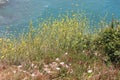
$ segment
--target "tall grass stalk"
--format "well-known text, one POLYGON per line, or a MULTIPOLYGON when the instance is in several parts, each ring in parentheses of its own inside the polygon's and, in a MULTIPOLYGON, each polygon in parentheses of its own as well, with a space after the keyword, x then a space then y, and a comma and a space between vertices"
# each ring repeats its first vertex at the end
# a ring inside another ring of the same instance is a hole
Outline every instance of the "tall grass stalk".
POLYGON ((75 46, 79 41, 79 40, 83 38, 83 34, 84 36, 87 32, 88 33, 90 32, 87 30, 89 26, 89 20, 85 17, 87 16, 77 15, 72 15, 71 17, 67 16, 62 16, 61 18, 57 19, 52 19, 52 18, 47 20, 39 25, 39 28, 38 26, 36 30, 30 21, 29 30, 27 34, 20 35, 22 36, 18 39, 20 40, 11 40, 7 42, 2 41, 1 43, 2 45, 1 55, 2 54, 1 58, 8 59, 13 62, 18 63, 29 60, 39 60, 43 58, 46 54, 53 53, 59 54, 64 52, 75 51, 75 46))

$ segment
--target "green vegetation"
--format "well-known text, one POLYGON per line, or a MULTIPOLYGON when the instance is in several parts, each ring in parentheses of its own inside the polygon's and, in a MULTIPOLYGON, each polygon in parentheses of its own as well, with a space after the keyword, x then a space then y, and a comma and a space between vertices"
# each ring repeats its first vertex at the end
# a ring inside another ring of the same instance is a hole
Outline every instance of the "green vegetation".
POLYGON ((93 30, 90 29, 90 24, 89 19, 87 19, 85 15, 81 14, 77 15, 71 15, 71 17, 65 16, 61 16, 60 18, 56 19, 49 19, 39 24, 37 28, 33 28, 32 21, 29 26, 29 30, 27 34, 24 34, 20 35, 19 40, 18 40, 13 37, 14 38, 5 39, 1 38, 0 41, 0 51, 1 63, 2 65, 6 64, 7 69, 3 66, 2 69, 4 69, 5 68, 5 71, 1 72, 0 73, 4 75, 4 76, 9 76, 9 79, 6 77, 3 79, 11 80, 22 80, 20 79, 29 80, 119 80, 120 78, 120 71, 119 73, 120 65, 120 26, 118 23, 114 23, 115 27, 108 25, 108 27, 102 26, 106 28, 98 29, 97 28, 97 27, 93 30), (10 71, 11 75, 5 73, 10 71), (97 33, 96 31, 95 29, 97 29, 97 33))
MULTIPOLYGON (((120 65, 120 27, 118 24, 117 26, 111 26, 102 30, 102 31, 98 33, 98 35, 96 39, 96 46, 98 47, 98 51, 101 47, 101 50, 103 50, 104 55, 108 56, 108 60, 109 60, 113 63, 118 66, 120 65)), ((113 25, 113 23, 111 24, 113 25)))

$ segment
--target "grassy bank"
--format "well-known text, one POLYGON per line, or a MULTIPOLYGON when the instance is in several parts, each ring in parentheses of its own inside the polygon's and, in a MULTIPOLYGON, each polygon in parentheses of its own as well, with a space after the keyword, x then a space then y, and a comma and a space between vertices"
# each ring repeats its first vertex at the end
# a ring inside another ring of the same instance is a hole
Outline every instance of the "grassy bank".
MULTIPOLYGON (((119 80, 120 78, 119 66, 120 64, 120 27, 119 22, 114 21, 107 25, 107 28, 105 24, 101 23, 101 28, 97 29, 97 26, 96 28, 91 30, 90 20, 86 18, 86 16, 82 14, 78 15, 71 15, 71 17, 65 16, 60 17, 62 18, 54 19, 54 20, 49 19, 39 24, 37 28, 33 28, 32 21, 29 26, 29 30, 27 34, 24 34, 19 37, 19 39, 12 38, 6 39, 0 39, 1 66, 2 65, 0 68, 3 70, 0 73, 4 75, 3 80, 5 79, 10 80, 59 80, 119 80), (9 72, 10 74, 7 73, 9 72)), ((3 76, 1 75, 0 75, 1 78, 3 76)))

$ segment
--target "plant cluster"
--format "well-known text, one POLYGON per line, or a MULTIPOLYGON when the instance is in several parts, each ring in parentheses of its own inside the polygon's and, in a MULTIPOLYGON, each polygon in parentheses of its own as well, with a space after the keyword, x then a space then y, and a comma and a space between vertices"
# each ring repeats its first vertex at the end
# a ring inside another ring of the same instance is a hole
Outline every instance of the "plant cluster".
POLYGON ((52 79, 57 80, 94 80, 92 79, 99 80, 112 80, 119 79, 119 71, 115 69, 114 68, 112 63, 111 67, 107 66, 103 61, 101 58, 105 57, 104 56, 108 58, 106 62, 111 62, 115 64, 120 65, 120 25, 113 24, 109 27, 101 29, 94 33, 95 31, 90 29, 91 26, 89 21, 84 14, 79 14, 77 15, 69 15, 72 17, 66 16, 62 16, 57 19, 51 19, 46 20, 39 24, 37 28, 33 26, 32 22, 30 23, 28 32, 24 34, 22 34, 17 38, 19 39, 15 39, 15 37, 9 38, 1 38, 0 41, 0 61, 7 64, 16 66, 19 68, 13 70, 12 74, 17 73, 18 75, 14 75, 13 80, 17 78, 19 74, 26 80, 30 78, 30 79, 35 80, 38 76, 38 80, 42 78, 44 79, 42 80, 48 80, 52 79), (26 72, 30 75, 25 78, 26 74, 26 72), (22 69, 17 69, 20 68, 21 67, 22 65, 22 69), (112 27, 115 25, 117 27, 112 27))
POLYGON ((120 66, 120 25, 118 25, 115 27, 111 26, 103 29, 102 31, 98 33, 98 36, 95 40, 96 47, 98 47, 99 51, 101 49, 103 51, 104 55, 108 56, 108 60, 114 63, 115 64, 119 64, 120 66))

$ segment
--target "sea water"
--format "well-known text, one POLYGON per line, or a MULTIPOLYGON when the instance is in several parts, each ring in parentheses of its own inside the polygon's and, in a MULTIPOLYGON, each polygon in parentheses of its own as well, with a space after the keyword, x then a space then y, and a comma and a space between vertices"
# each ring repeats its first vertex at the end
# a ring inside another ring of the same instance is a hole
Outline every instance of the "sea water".
POLYGON ((60 14, 66 14, 64 13, 72 11, 74 12, 81 11, 85 11, 88 17, 95 21, 99 21, 102 17, 104 17, 106 13, 107 15, 107 20, 111 20, 113 16, 113 13, 118 19, 120 16, 120 0, 8 0, 10 1, 3 5, 0 5, 0 35, 1 37, 2 33, 8 32, 6 33, 10 34, 8 33, 14 33, 16 31, 18 33, 24 29, 28 27, 30 21, 32 20, 34 24, 36 24, 41 21, 39 20, 42 18, 50 17, 51 15, 54 16, 58 16, 60 14), (9 26, 9 30, 8 28, 9 26))

